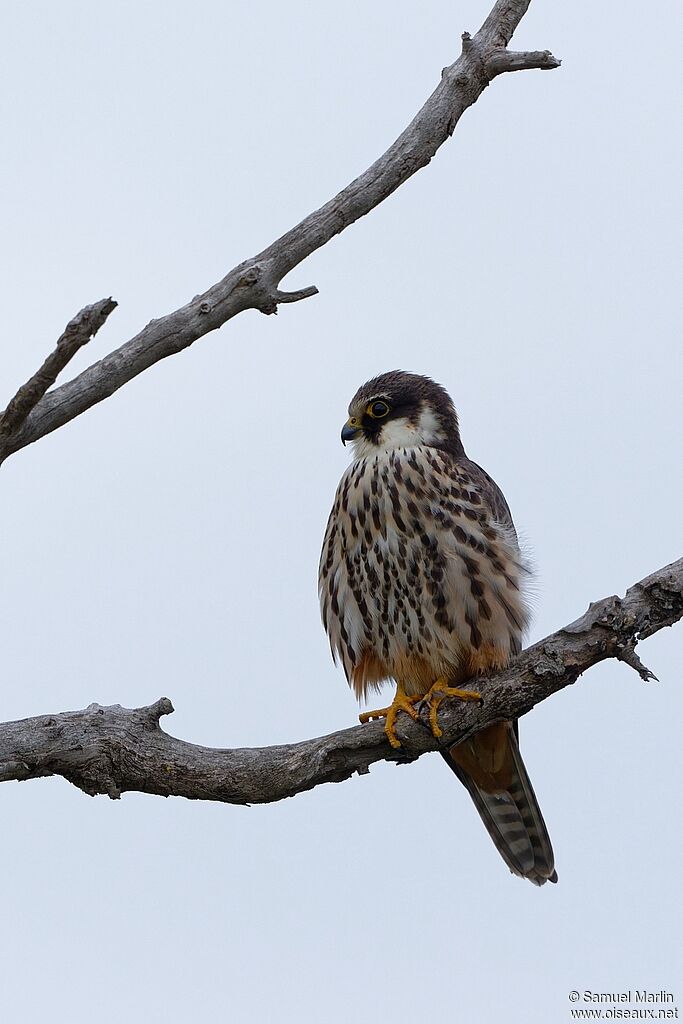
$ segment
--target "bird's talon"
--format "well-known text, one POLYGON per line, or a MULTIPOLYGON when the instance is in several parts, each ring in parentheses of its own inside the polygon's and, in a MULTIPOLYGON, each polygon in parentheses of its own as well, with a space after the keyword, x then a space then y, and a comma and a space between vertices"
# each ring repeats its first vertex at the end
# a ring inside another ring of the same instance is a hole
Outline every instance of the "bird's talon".
POLYGON ((368 712, 360 713, 359 718, 361 724, 380 718, 386 718, 385 731, 388 741, 394 749, 400 748, 401 744, 396 733, 396 722, 399 711, 403 711, 416 721, 420 718, 414 705, 422 698, 418 696, 408 696, 400 688, 397 692, 392 703, 389 707, 368 712))
POLYGON ((436 703, 430 707, 429 720, 432 732, 435 738, 439 738, 444 734, 438 723, 438 703, 436 703))
POLYGON ((446 680, 440 678, 436 680, 424 698, 423 705, 429 709, 429 721, 432 732, 435 738, 439 738, 444 734, 438 723, 438 710, 441 703, 447 697, 455 697, 464 701, 477 701, 479 707, 483 706, 483 697, 475 690, 465 690, 449 686, 446 680))
POLYGON ((368 722, 382 718, 387 716, 389 708, 384 708, 359 714, 359 720, 361 724, 365 724, 368 722))

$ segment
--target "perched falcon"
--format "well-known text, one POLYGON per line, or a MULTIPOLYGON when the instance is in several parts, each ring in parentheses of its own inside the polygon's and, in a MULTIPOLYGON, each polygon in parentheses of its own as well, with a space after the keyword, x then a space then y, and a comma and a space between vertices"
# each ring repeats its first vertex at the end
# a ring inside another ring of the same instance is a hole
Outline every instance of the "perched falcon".
MULTIPOLYGON (((416 703, 427 702, 432 730, 439 737, 438 706, 445 695, 480 700, 478 692, 459 688, 476 675, 505 665, 520 649, 529 614, 523 587, 528 575, 505 497, 492 479, 465 455, 454 405, 444 389, 427 377, 393 370, 364 384, 352 399, 341 441, 354 443, 354 459, 340 481, 324 539, 319 572, 319 587, 322 616, 335 659, 340 657, 348 680, 359 699, 393 678, 397 692, 390 707, 361 715, 361 721, 386 716, 386 732, 391 746, 400 747, 395 725, 400 710, 417 719, 416 703)), ((511 871, 539 886, 557 880, 550 838, 519 751, 517 722, 488 727, 460 745, 441 752, 469 793, 492 839, 511 871)))

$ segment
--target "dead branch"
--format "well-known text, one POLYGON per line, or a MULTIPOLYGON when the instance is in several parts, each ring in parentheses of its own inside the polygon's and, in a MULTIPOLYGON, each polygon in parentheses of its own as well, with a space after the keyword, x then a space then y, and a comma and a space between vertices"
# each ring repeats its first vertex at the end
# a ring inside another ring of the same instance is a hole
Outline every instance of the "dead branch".
POLYGON ((246 309, 257 309, 267 314, 276 313, 279 304, 295 302, 317 293, 314 285, 288 293, 279 289, 280 281, 305 258, 378 205, 431 160, 440 146, 451 136, 464 110, 473 105, 492 79, 504 71, 537 68, 552 69, 560 64, 550 53, 507 53, 508 44, 531 0, 497 0, 481 28, 474 36, 464 33, 461 56, 442 72, 441 81, 419 112, 388 150, 369 168, 332 199, 254 257, 241 262, 220 281, 182 307, 160 319, 152 320, 134 337, 64 385, 39 397, 19 420, 9 419, 11 430, 0 438, 0 464, 11 454, 60 427, 109 396, 157 361, 180 351, 246 309))
POLYGON ((485 64, 490 80, 502 73, 523 70, 537 69, 546 70, 554 69, 560 66, 561 62, 554 57, 549 51, 517 52, 502 49, 492 53, 485 64))
POLYGON ((56 348, 46 359, 38 371, 21 387, 0 416, 0 438, 16 432, 48 390, 55 382, 57 377, 75 355, 97 332, 117 305, 111 297, 85 307, 71 320, 58 340, 56 348))
MULTIPOLYGON (((396 760, 396 753, 386 741, 382 723, 358 726, 305 742, 260 748, 216 749, 193 745, 170 736, 160 729, 159 718, 174 711, 171 702, 163 697, 153 705, 132 710, 116 705, 105 708, 93 703, 85 710, 36 717, 0 725, 0 781, 24 780, 59 774, 90 795, 105 794, 114 799, 128 791, 239 804, 273 802, 325 783, 343 781, 356 773, 365 775, 376 760, 396 760)), ((484 697, 483 708, 453 700, 444 701, 439 713, 444 738, 437 743, 425 722, 416 723, 404 716, 399 729, 404 760, 462 741, 477 731, 502 720, 518 718, 557 691, 576 681, 585 670, 609 657, 623 660, 644 677, 653 678, 635 654, 635 644, 683 617, 683 557, 632 586, 623 598, 609 597, 591 605, 582 617, 523 652, 509 667, 476 682, 484 697)))

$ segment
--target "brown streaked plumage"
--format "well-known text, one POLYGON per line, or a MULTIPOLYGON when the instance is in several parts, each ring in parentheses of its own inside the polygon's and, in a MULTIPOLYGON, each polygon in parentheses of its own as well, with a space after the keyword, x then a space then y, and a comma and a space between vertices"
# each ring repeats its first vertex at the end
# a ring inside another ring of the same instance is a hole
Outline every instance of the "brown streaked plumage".
MULTIPOLYGON (((392 715, 400 708, 410 713, 415 700, 430 693, 437 680, 457 689, 477 674, 504 665, 520 648, 529 616, 523 588, 528 577, 507 503, 494 481, 464 454, 456 412, 446 390, 426 377, 394 371, 369 381, 354 395, 341 439, 353 441, 356 456, 340 481, 324 539, 318 578, 322 616, 335 658, 339 656, 350 684, 360 699, 391 678, 398 684, 392 715)), ((550 841, 518 748, 516 723, 504 723, 474 735, 468 742, 443 753, 447 762, 466 787, 498 849, 512 871, 538 885, 557 879, 550 841)), ((386 724, 389 740, 398 745, 390 714, 386 724)), ((432 720, 436 726, 436 703, 432 720)))

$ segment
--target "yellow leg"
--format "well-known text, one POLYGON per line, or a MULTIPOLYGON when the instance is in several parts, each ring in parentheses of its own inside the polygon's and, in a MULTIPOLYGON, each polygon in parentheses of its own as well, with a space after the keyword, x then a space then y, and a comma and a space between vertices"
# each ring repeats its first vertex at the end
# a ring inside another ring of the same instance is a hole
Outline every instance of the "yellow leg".
POLYGON ((394 699, 389 707, 368 712, 360 713, 359 720, 363 724, 374 719, 386 717, 385 732, 392 747, 398 748, 402 745, 395 732, 396 721, 399 711, 403 711, 416 721, 419 717, 414 705, 423 699, 420 695, 408 696, 400 685, 398 685, 394 699))
POLYGON ((423 699, 429 708, 429 721, 434 736, 438 738, 443 734, 438 722, 438 708, 445 697, 456 697, 464 701, 477 701, 482 702, 481 694, 476 691, 459 689, 449 686, 447 680, 443 678, 438 678, 423 699))

